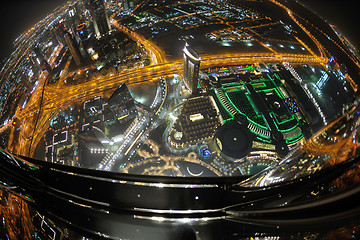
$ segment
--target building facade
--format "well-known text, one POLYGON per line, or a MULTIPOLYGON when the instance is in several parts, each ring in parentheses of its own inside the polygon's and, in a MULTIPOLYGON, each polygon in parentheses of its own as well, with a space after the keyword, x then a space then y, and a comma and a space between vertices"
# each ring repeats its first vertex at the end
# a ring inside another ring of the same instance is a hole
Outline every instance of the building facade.
POLYGON ((115 91, 109 99, 106 106, 104 108, 105 124, 108 125, 119 123, 138 117, 138 112, 136 108, 134 100, 130 92, 125 83, 122 83, 115 91))
POLYGON ((34 64, 35 67, 39 67, 42 71, 46 70, 47 71, 51 74, 52 73, 52 69, 48 62, 46 60, 41 50, 37 47, 36 46, 33 50, 33 54, 34 53, 32 56, 33 58, 32 60, 34 64))
POLYGON ((74 38, 72 37, 70 33, 66 33, 65 36, 66 45, 67 45, 73 58, 75 62, 78 66, 83 64, 83 58, 82 56, 78 45, 74 38))
POLYGON ((91 14, 92 14, 95 32, 97 38, 99 38, 103 35, 111 31, 111 27, 108 15, 107 16, 104 0, 89 0, 90 10, 91 14))
POLYGON ((184 82, 187 88, 193 93, 197 92, 198 80, 199 77, 200 63, 201 60, 196 52, 187 44, 186 44, 183 51, 184 53, 184 82))
POLYGON ((121 1, 122 3, 123 10, 127 10, 135 8, 134 7, 134 1, 132 0, 123 0, 121 1))

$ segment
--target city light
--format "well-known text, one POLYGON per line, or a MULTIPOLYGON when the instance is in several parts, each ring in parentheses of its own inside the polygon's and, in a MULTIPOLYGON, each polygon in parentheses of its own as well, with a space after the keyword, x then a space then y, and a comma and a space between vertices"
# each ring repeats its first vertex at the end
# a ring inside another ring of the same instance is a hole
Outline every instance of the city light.
MULTIPOLYGON (((359 189, 360 113, 358 86, 360 79, 360 55, 340 30, 297 1, 287 0, 148 0, 76 0, 68 1, 15 39, 13 52, 3 64, 0 74, 0 173, 0 239, 88 239, 81 234, 97 239, 166 239, 174 237, 181 239, 328 239, 358 239, 360 222, 355 219, 359 189), (333 232, 322 231, 340 223, 340 230, 333 232), (322 230, 313 234, 315 227, 322 230)), ((11 12, 16 18, 21 12, 11 12)))
POLYGON ((288 6, 275 0, 270 0, 290 21, 275 20, 271 13, 236 3, 200 2, 166 4, 162 6, 149 5, 143 9, 133 1, 116 4, 108 2, 91 0, 91 4, 69 3, 17 40, 18 51, 4 69, 1 77, 19 79, 15 84, 4 87, 2 126, 3 132, 13 123, 7 142, 11 144, 9 150, 18 154, 27 153, 33 158, 35 152, 42 152, 46 161, 88 168, 147 175, 186 176, 237 176, 259 172, 284 158, 289 153, 311 138, 311 134, 326 126, 347 102, 338 99, 357 90, 357 86, 344 67, 340 66, 320 39, 319 34, 308 26, 306 21, 300 20, 288 6), (334 92, 328 90, 339 83, 342 89, 334 92), (11 107, 12 100, 20 103, 20 108, 11 107), (318 124, 312 123, 317 117, 321 120, 318 124), (227 148, 234 143, 234 149, 227 148), (27 44, 19 45, 20 40, 27 44))

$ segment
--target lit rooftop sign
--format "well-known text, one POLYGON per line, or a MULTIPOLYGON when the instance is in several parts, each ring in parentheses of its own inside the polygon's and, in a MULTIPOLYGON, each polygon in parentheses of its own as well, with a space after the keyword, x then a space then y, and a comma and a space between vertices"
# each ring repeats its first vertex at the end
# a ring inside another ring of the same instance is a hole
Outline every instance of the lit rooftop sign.
POLYGON ((190 115, 190 117, 189 117, 192 122, 197 121, 204 119, 204 116, 200 113, 196 114, 190 115))

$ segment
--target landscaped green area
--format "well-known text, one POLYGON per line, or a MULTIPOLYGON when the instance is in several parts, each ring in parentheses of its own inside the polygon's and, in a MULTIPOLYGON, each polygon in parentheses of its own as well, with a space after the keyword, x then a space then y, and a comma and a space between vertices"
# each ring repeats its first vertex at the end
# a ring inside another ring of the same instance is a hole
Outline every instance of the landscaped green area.
MULTIPOLYGON (((267 143, 271 143, 270 132, 271 130, 262 112, 258 109, 246 87, 245 83, 234 76, 234 80, 226 76, 226 83, 224 83, 218 88, 210 90, 210 93, 213 97, 217 105, 224 122, 231 121, 236 113, 239 113, 245 115, 249 121, 249 128, 257 137, 257 139, 267 143)), ((300 126, 301 119, 299 117, 300 115, 299 110, 294 110, 295 101, 290 98, 285 98, 283 92, 285 88, 280 81, 273 80, 278 76, 271 76, 268 74, 264 75, 260 75, 257 79, 251 79, 247 84, 251 84, 266 106, 266 110, 274 123, 278 131, 282 133, 287 144, 293 143, 300 140, 303 136, 300 126)))

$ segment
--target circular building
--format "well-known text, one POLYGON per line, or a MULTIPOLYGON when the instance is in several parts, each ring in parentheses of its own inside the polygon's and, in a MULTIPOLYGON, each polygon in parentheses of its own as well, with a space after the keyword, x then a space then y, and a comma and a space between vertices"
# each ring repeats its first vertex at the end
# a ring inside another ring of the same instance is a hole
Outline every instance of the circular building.
POLYGON ((242 158, 246 156, 250 151, 252 147, 252 135, 249 129, 243 125, 238 124, 238 122, 234 121, 230 121, 219 127, 215 135, 215 140, 217 145, 223 154, 229 157, 236 159, 242 158))

